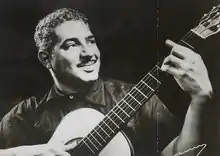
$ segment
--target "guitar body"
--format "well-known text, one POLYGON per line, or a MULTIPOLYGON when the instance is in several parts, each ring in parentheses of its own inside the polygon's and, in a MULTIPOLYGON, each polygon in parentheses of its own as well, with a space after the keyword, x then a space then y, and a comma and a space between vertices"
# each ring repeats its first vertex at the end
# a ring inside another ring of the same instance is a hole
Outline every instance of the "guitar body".
MULTIPOLYGON (((87 108, 83 108, 76 110, 66 115, 59 125, 51 138, 48 143, 60 143, 65 144, 71 140, 75 140, 75 143, 79 141, 84 137, 93 129, 94 129, 97 124, 104 118, 103 114, 93 109, 87 108)), ((125 137, 120 131, 105 147, 100 153, 99 156, 132 156, 131 148, 129 143, 125 137)), ((82 155, 78 155, 76 156, 80 156, 82 155)))

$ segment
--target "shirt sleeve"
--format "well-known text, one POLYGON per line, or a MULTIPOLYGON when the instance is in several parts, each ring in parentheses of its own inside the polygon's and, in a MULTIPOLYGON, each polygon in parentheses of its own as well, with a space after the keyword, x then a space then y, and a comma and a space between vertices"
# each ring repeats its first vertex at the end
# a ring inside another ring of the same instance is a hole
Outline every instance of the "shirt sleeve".
POLYGON ((27 110, 31 110, 27 107, 30 106, 31 106, 31 100, 29 99, 24 101, 23 101, 12 108, 11 111, 6 114, 2 119, 0 123, 0 148, 5 149, 3 148, 8 148, 17 146, 27 143, 28 137, 28 133, 29 133, 27 125, 28 121, 28 113, 31 113, 27 110))

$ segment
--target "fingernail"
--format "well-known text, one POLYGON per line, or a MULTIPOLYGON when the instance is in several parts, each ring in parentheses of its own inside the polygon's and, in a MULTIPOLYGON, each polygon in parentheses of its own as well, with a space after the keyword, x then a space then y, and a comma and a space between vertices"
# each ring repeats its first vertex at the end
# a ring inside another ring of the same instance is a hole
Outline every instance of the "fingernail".
POLYGON ((168 39, 165 41, 165 42, 168 47, 173 48, 176 44, 176 43, 168 39))
POLYGON ((162 65, 161 70, 164 71, 166 70, 165 66, 162 65))

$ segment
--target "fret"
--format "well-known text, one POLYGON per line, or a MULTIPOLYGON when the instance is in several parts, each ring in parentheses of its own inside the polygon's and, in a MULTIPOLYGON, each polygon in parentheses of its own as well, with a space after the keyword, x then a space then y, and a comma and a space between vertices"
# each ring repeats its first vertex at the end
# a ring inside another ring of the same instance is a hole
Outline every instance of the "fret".
POLYGON ((140 105, 142 105, 138 100, 129 93, 127 94, 133 99, 140 105))
MULTIPOLYGON (((133 94, 131 95, 135 95, 134 96, 138 101, 142 103, 142 101, 146 99, 145 96, 144 96, 134 88, 133 88, 131 92, 133 94)), ((145 89, 144 86, 139 87, 142 89, 145 89)))
MULTIPOLYGON (((148 84, 144 81, 142 79, 140 82, 149 88, 148 86, 150 85, 146 85, 148 84)), ((151 90, 151 89, 150 88, 150 90, 151 90)))
POLYGON ((150 75, 153 79, 157 81, 157 83, 161 84, 161 82, 157 79, 149 72, 148 75, 150 75))
POLYGON ((107 115, 106 116, 109 120, 110 119, 113 124, 118 128, 121 128, 111 119, 112 118, 107 115))
POLYGON ((135 112, 136 111, 133 107, 128 104, 130 103, 127 103, 123 98, 122 101, 126 104, 135 112))
POLYGON ((93 145, 93 148, 94 146, 96 150, 98 150, 98 146, 97 148, 96 145, 91 141, 89 137, 85 138, 93 145))
POLYGON ((95 128, 94 127, 94 131, 97 135, 98 134, 98 135, 103 141, 104 142, 106 143, 105 139, 98 133, 100 132, 97 132, 95 128))
POLYGON ((114 112, 114 109, 112 112, 124 123, 125 123, 123 119, 122 120, 120 116, 118 116, 118 114, 114 112))
POLYGON ((135 86, 134 85, 134 89, 136 89, 140 94, 144 96, 145 99, 148 99, 148 97, 140 90, 135 86))
POLYGON ((86 142, 84 139, 82 139, 83 143, 87 146, 92 153, 95 154, 95 153, 91 148, 86 142))
POLYGON ((145 82, 141 80, 152 92, 156 91, 146 83, 145 82))
POLYGON ((116 133, 111 129, 112 128, 107 125, 109 124, 106 124, 104 120, 102 121, 108 128, 109 129, 113 132, 111 133, 116 133))
POLYGON ((161 70, 161 68, 157 65, 154 66, 158 68, 157 69, 161 70))
MULTIPOLYGON (((91 132, 90 134, 95 141, 102 147, 102 145, 96 138, 96 136, 95 138, 91 132)), ((88 136, 88 138, 89 138, 89 137, 88 136)))
POLYGON ((121 110, 122 110, 123 113, 126 114, 127 117, 130 117, 129 113, 128 115, 127 112, 125 112, 118 104, 117 107, 121 110))
POLYGON ((99 125, 98 126, 107 136, 107 137, 111 138, 105 130, 99 125))

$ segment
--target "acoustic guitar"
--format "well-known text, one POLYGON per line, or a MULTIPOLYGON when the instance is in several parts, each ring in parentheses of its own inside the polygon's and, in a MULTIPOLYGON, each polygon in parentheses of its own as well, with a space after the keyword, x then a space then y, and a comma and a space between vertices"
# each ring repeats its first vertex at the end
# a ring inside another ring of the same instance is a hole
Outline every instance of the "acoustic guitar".
MULTIPOLYGON (((77 145, 75 148, 69 151, 72 156, 91 156, 95 155, 106 156, 129 156, 133 155, 129 142, 121 131, 122 126, 126 124, 134 115, 151 97, 162 83, 160 75, 160 67, 161 62, 159 62, 131 89, 125 97, 104 116, 103 114, 93 109, 88 108, 84 108, 73 111, 66 115, 63 119, 59 125, 51 138, 48 143, 59 143, 68 144, 74 141, 77 145)), ((194 38, 206 39, 210 36, 216 34, 220 31, 220 6, 216 6, 218 7, 213 7, 211 11, 203 16, 197 26, 189 31, 179 42, 179 44, 186 46, 194 50, 193 42, 192 44, 194 38)))

